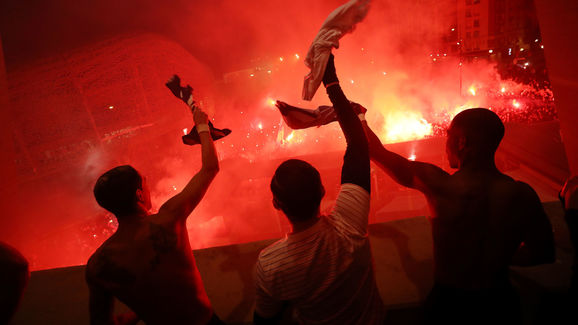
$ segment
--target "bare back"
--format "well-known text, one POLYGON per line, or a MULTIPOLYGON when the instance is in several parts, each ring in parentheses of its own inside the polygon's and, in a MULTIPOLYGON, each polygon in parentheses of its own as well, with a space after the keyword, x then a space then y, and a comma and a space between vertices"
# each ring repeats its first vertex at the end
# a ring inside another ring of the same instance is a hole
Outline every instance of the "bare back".
MULTIPOLYGON (((431 191, 424 191, 432 214, 432 227, 434 244, 435 278, 438 283, 457 288, 468 289, 486 289, 498 287, 508 283, 508 267, 522 244, 543 240, 535 237, 533 233, 541 233, 540 227, 549 224, 537 195, 527 184, 515 181, 511 178, 496 171, 459 171, 452 175, 440 175, 435 187, 430 187, 431 191)), ((545 233, 551 228, 543 227, 545 233)))
POLYGON ((92 290, 98 290, 116 297, 128 306, 148 324, 206 324, 212 315, 211 305, 204 289, 190 246, 185 221, 159 223, 163 218, 158 215, 150 215, 137 224, 132 224, 128 227, 121 228, 95 252, 87 264, 87 280, 92 290))

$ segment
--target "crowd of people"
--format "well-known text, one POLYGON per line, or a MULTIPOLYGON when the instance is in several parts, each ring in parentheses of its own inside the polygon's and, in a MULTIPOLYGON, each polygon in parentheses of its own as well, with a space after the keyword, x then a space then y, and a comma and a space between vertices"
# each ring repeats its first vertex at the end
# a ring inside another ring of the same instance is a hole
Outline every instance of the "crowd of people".
MULTIPOLYGON (((262 251, 256 261, 255 278, 256 305, 254 315, 254 324, 279 324, 290 307, 293 319, 303 324, 384 324, 386 311, 377 286, 368 234, 368 222, 371 190, 370 161, 374 162, 399 184, 420 191, 426 198, 430 209, 434 249, 434 285, 423 306, 425 324, 451 323, 484 324, 493 321, 521 323, 519 298, 508 277, 509 265, 530 266, 555 262, 555 249, 551 224, 536 193, 531 187, 500 172, 494 163, 494 155, 504 134, 504 124, 493 111, 481 108, 468 109, 455 116, 448 128, 446 150, 451 167, 458 170, 452 175, 432 164, 409 160, 386 149, 365 121, 365 109, 349 101, 341 89, 331 54, 322 81, 332 105, 328 114, 310 114, 287 109, 287 103, 278 103, 285 120, 309 127, 338 121, 347 143, 342 166, 340 193, 330 214, 322 215, 320 205, 325 193, 319 172, 306 161, 291 158, 279 165, 271 179, 272 205, 286 216, 291 226, 291 232, 262 251)), ((99 177, 94 188, 94 195, 99 205, 115 215, 119 227, 91 256, 86 267, 91 324, 136 324, 140 319, 147 324, 224 324, 213 309, 194 259, 185 221, 201 200, 219 171, 219 162, 209 127, 209 119, 200 107, 194 107, 193 117, 202 155, 202 166, 181 191, 162 205, 156 214, 150 214, 151 200, 146 177, 129 165, 115 167, 99 177), (126 304, 132 311, 118 316, 114 311, 114 297, 126 304)), ((7 323, 17 307, 29 275, 26 260, 12 248, 2 245, 0 252, 0 280, 10 284, 0 297, 0 324, 7 323)), ((574 246, 578 237, 578 177, 567 182, 560 194, 574 246)), ((577 295, 576 262, 570 295, 577 295)))

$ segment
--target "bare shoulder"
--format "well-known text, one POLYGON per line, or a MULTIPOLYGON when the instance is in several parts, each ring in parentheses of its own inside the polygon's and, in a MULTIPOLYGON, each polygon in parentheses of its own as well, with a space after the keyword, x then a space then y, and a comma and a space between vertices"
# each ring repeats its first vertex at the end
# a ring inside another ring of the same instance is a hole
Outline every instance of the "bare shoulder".
POLYGON ((537 194, 533 188, 528 184, 524 182, 520 181, 515 181, 515 185, 516 195, 517 195, 519 199, 528 203, 540 203, 540 200, 537 194))
POLYGON ((510 212, 519 216, 520 220, 526 220, 535 219, 535 217, 544 216, 544 210, 539 197, 533 188, 528 184, 521 181, 513 180, 505 187, 507 192, 504 196, 510 203, 510 212))
POLYGON ((410 164, 414 172, 414 176, 413 187, 426 194, 436 194, 443 193, 452 175, 447 172, 438 166, 428 163, 416 161, 410 164))
POLYGON ((98 276, 99 272, 99 268, 101 268, 103 256, 102 255, 102 251, 103 247, 101 246, 91 255, 87 262, 85 272, 85 279, 89 285, 93 285, 97 283, 98 276))
POLYGON ((186 225, 186 219, 181 218, 177 218, 177 214, 171 209, 160 208, 157 213, 148 216, 146 221, 150 224, 160 225, 166 228, 173 228, 177 227, 181 225, 186 225))

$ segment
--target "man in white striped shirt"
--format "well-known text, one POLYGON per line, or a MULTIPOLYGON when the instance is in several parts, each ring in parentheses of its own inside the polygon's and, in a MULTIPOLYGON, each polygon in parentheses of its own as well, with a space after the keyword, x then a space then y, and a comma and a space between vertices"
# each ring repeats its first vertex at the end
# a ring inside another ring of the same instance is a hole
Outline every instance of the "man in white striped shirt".
POLYGON ((271 182, 274 206, 284 212, 292 226, 292 231, 283 239, 264 249, 259 256, 256 269, 256 308, 254 320, 256 324, 278 323, 287 304, 291 304, 300 323, 309 324, 382 324, 384 317, 384 308, 376 284, 373 268, 373 262, 367 232, 370 196, 369 154, 367 141, 361 123, 341 89, 335 71, 332 55, 328 63, 323 80, 347 142, 341 180, 342 186, 335 207, 329 216, 320 216, 319 205, 325 193, 318 171, 305 161, 293 159, 286 161, 279 166, 271 182))

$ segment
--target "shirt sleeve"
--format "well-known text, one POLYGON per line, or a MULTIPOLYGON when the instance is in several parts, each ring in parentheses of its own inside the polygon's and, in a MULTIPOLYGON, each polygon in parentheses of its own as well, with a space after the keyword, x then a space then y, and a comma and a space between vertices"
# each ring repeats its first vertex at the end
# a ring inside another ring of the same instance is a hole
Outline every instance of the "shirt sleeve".
POLYGON ((278 315, 282 310, 283 306, 283 302, 278 299, 274 297, 270 289, 271 285, 263 268, 261 264, 260 260, 258 260, 256 266, 256 313, 260 316, 264 318, 272 318, 278 315))
POLYGON ((347 231, 353 231, 355 234, 365 236, 367 233, 368 220, 370 205, 370 194, 359 185, 348 183, 342 185, 333 210, 330 215, 330 219, 336 224, 345 226, 345 229, 350 229, 347 231))

